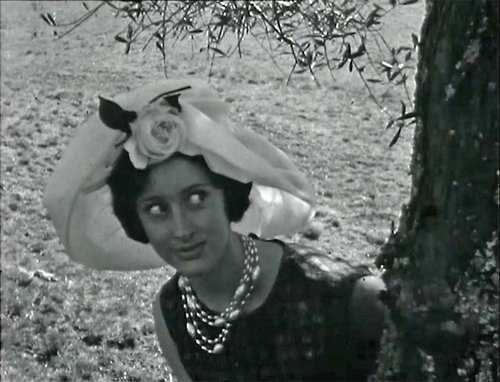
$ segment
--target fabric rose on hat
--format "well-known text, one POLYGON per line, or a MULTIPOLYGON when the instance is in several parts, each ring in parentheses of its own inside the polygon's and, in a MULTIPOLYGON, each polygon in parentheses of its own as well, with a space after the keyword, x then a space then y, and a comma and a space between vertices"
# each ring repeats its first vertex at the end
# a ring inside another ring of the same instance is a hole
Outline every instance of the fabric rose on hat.
POLYGON ((137 119, 130 123, 132 134, 128 140, 124 143, 124 148, 129 154, 130 159, 134 167, 138 169, 145 169, 147 166, 161 162, 169 157, 183 144, 186 134, 186 126, 177 109, 162 102, 147 104, 138 114, 137 119))

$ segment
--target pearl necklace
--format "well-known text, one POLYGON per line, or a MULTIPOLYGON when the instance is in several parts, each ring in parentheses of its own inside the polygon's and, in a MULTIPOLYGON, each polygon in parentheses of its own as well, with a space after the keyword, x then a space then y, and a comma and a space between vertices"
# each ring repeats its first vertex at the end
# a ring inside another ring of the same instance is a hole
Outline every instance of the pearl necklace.
POLYGON ((255 242, 252 238, 241 236, 244 248, 244 266, 243 273, 238 286, 230 303, 222 313, 213 315, 206 312, 203 308, 191 287, 187 278, 181 275, 178 280, 178 285, 180 289, 182 298, 186 321, 186 328, 188 333, 203 350, 211 354, 220 354, 224 349, 224 345, 228 337, 231 326, 241 313, 244 306, 252 292, 256 281, 260 274, 260 267, 255 242), (202 331, 202 325, 209 327, 218 332, 217 336, 210 338, 202 331))

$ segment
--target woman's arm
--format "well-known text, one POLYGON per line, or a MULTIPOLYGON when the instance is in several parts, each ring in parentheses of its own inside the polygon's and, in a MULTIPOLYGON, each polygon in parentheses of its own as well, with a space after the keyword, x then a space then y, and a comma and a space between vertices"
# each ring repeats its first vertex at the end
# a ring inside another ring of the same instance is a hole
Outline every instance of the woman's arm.
POLYGON ((169 332, 161 312, 159 296, 155 300, 153 308, 154 319, 157 336, 163 354, 167 361, 169 366, 176 378, 180 382, 192 382, 180 359, 177 348, 169 332))

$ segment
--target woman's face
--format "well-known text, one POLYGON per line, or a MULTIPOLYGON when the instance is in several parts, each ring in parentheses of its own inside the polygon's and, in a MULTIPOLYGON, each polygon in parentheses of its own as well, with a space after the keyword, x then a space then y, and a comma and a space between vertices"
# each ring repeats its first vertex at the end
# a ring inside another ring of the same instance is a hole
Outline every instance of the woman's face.
POLYGON ((178 156, 173 156, 151 169, 146 187, 139 196, 137 200, 138 215, 151 244, 160 257, 182 274, 186 276, 198 276, 210 271, 219 264, 225 253, 230 236, 230 224, 225 211, 223 191, 213 186, 206 169, 201 165, 186 158, 178 156))

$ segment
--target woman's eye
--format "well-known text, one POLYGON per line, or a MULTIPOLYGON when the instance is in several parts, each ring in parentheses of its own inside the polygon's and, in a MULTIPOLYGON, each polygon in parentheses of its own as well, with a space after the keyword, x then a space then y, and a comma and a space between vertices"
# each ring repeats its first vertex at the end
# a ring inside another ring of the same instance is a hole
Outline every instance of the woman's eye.
POLYGON ((198 191, 189 195, 189 203, 192 205, 199 205, 205 200, 206 196, 206 192, 202 191, 198 191))
POLYGON ((154 215, 161 215, 165 213, 165 210, 161 205, 157 204, 153 204, 149 206, 148 205, 146 209, 149 214, 154 215))

